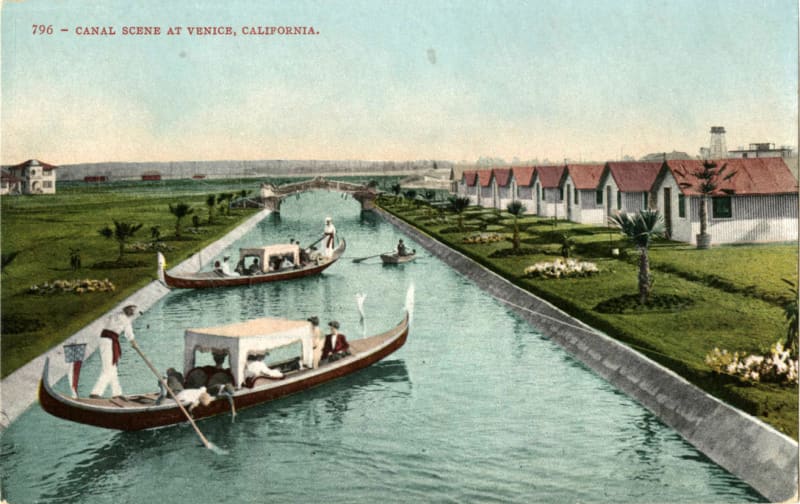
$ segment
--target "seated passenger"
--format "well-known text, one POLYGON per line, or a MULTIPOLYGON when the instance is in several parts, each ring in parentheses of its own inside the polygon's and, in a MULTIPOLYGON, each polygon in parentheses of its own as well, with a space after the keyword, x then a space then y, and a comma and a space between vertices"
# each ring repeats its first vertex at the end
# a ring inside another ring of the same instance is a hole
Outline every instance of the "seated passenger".
POLYGON ((185 406, 188 406, 188 411, 192 412, 194 408, 201 404, 204 406, 208 406, 213 399, 207 392, 205 386, 195 389, 185 389, 176 395, 178 402, 185 406))
POLYGON ((219 275, 223 275, 223 272, 220 261, 215 261, 213 270, 214 272, 215 273, 219 275))
POLYGON ((221 270, 224 276, 228 276, 237 277, 241 275, 239 273, 231 270, 231 266, 229 260, 229 256, 225 256, 222 263, 221 270))
POLYGON ((246 271, 244 265, 244 258, 242 258, 238 261, 237 265, 234 270, 235 272, 240 274, 241 275, 246 273, 246 271))
POLYGON ((299 256, 301 265, 305 265, 307 263, 311 261, 310 253, 309 249, 303 249, 301 248, 299 252, 299 256))
POLYGON ((284 256, 280 264, 280 269, 290 269, 294 267, 294 263, 291 258, 291 256, 286 255, 288 256, 284 256))
POLYGON ((269 368, 263 361, 266 355, 262 354, 263 355, 248 355, 248 360, 245 369, 245 378, 257 378, 262 376, 270 378, 283 378, 284 375, 280 371, 269 368))
POLYGON ((338 332, 340 326, 339 321, 329 321, 330 333, 325 336, 325 342, 322 351, 321 361, 332 362, 347 356, 350 355, 349 348, 349 344, 346 339, 345 335, 338 332))
POLYGON ((258 258, 255 258, 254 261, 248 269, 247 272, 248 275, 256 275, 262 273, 258 258))
MULTIPOLYGON (((173 368, 167 368, 165 380, 169 388, 171 389, 173 393, 177 394, 184 389, 184 379, 182 374, 173 368)), ((160 379, 158 383, 159 387, 159 395, 156 401, 156 405, 159 405, 167 395, 167 392, 164 387, 163 383, 160 379)))
POLYGON ((408 253, 405 245, 402 239, 400 239, 397 246, 397 252, 398 256, 404 256, 408 255, 408 253))

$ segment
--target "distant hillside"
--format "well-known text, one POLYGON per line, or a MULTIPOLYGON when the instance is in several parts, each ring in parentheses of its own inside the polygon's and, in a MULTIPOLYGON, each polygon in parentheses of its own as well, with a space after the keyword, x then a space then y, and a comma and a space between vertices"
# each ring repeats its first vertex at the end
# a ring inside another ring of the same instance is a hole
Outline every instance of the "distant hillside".
POLYGON ((130 180, 140 179, 142 175, 160 175, 162 179, 185 179, 200 175, 209 178, 244 178, 313 176, 374 175, 404 175, 433 170, 448 174, 453 163, 448 161, 423 160, 402 162, 384 161, 330 161, 308 160, 263 160, 261 161, 215 161, 161 162, 137 163, 133 162, 115 163, 99 163, 64 165, 59 166, 58 179, 63 181, 72 180, 81 180, 89 176, 105 176, 109 181, 130 180))

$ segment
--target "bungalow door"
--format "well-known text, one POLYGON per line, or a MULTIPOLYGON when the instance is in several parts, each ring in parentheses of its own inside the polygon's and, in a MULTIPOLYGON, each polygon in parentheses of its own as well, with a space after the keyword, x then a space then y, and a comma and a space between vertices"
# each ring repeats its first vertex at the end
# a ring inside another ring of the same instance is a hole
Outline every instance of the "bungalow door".
POLYGON ((612 190, 611 186, 607 186, 606 189, 606 199, 607 215, 609 218, 612 214, 612 190))
POLYGON ((671 188, 665 187, 664 190, 664 215, 666 231, 666 237, 671 239, 672 224, 671 201, 671 188))

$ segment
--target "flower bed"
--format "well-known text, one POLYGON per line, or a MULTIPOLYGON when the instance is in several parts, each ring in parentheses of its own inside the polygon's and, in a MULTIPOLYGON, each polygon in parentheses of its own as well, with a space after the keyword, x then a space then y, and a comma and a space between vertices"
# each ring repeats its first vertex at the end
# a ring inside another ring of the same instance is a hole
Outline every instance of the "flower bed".
POLYGON ((62 280, 56 280, 52 282, 46 282, 41 285, 32 285, 29 289, 28 293, 41 295, 71 292, 78 294, 82 294, 86 292, 113 292, 116 288, 114 284, 106 278, 102 280, 90 279, 62 280))
POLYGON ((798 384, 798 375, 797 362, 791 358, 790 352, 784 349, 782 343, 778 342, 771 347, 768 355, 748 354, 744 352, 735 352, 731 353, 723 349, 715 348, 705 356, 705 363, 715 372, 736 376, 747 382, 765 382, 798 384))
POLYGON ((528 267, 524 269, 524 274, 529 277, 555 278, 570 277, 584 277, 593 275, 600 272, 595 263, 570 259, 559 258, 552 262, 540 262, 528 267))
POLYGON ((505 237, 497 233, 479 233, 464 237, 462 241, 466 244, 484 244, 504 241, 505 237))

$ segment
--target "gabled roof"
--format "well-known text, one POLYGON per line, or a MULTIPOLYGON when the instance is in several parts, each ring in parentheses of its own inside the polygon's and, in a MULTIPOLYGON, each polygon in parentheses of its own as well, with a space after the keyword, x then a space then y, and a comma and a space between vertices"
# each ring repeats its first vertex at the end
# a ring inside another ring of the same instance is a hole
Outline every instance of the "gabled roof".
POLYGON ((566 169, 574 184, 576 189, 581 190, 592 190, 597 189, 605 166, 601 164, 567 164, 566 169))
MULTIPOLYGON (((726 194, 730 191, 737 195, 760 195, 798 193, 797 181, 782 158, 773 157, 771 158, 735 158, 716 160, 717 166, 728 165, 723 173, 723 178, 730 173, 735 173, 730 179, 720 183, 719 190, 712 194, 720 195, 726 194)), ((701 193, 696 189, 698 181, 692 174, 703 170, 703 161, 697 160, 671 160, 663 163, 662 171, 659 177, 659 181, 668 169, 681 187, 681 191, 684 195, 695 196, 701 193)))
POLYGON ((507 187, 510 181, 511 169, 509 168, 493 168, 492 171, 492 175, 496 181, 497 185, 501 187, 507 187))
POLYGON ((479 170, 477 173, 479 183, 481 187, 488 187, 490 186, 492 171, 491 169, 487 169, 483 170, 479 170))
POLYGON ((467 186, 475 186, 477 179, 477 170, 465 170, 462 176, 467 186))
POLYGON ((535 172, 535 168, 532 166, 522 166, 520 167, 513 167, 511 168, 513 176, 516 181, 518 186, 523 187, 527 187, 532 185, 533 180, 535 172))
POLYGON ((536 174, 543 188, 555 188, 559 187, 565 170, 565 165, 540 166, 535 167, 536 174))
POLYGON ((14 170, 18 170, 33 166, 35 167, 38 166, 42 167, 42 168, 47 171, 58 168, 57 166, 42 162, 35 159, 31 159, 16 165, 10 166, 9 169, 14 170))
POLYGON ((661 168, 662 162, 644 162, 637 161, 633 162, 607 162, 601 179, 610 174, 621 192, 647 192, 651 190, 661 168))
POLYGON ((15 183, 22 182, 23 180, 10 173, 4 171, 0 171, 0 180, 6 181, 10 183, 15 183))

